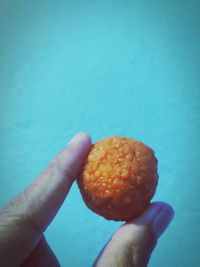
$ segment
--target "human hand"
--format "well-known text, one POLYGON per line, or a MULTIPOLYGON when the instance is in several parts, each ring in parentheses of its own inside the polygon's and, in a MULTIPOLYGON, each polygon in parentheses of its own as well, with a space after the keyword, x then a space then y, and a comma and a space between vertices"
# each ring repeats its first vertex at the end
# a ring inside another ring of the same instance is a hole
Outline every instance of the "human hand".
POLYGON ((157 243, 158 239, 166 229, 171 221, 174 215, 174 211, 169 204, 162 202, 156 202, 151 204, 144 212, 143 214, 134 220, 127 222, 118 229, 114 234, 109 241, 104 247, 95 262, 93 267, 146 267, 153 251, 157 243))
MULTIPOLYGON (((57 213, 65 198, 74 180, 92 145, 90 137, 86 134, 80 133, 72 140, 64 150, 59 153, 46 170, 33 181, 32 184, 0 210, 0 261, 3 267, 19 266, 24 267, 38 267, 42 266, 55 267, 60 266, 59 263, 45 239, 43 233, 57 213)), ((101 253, 95 262, 93 266, 103 267, 128 266, 146 266, 151 253, 156 243, 157 239, 165 229, 173 216, 173 211, 166 203, 153 203, 140 217, 133 221, 127 223, 118 229, 101 253)))
POLYGON ((45 239, 43 233, 57 213, 69 191, 74 179, 76 176, 90 149, 92 143, 90 137, 84 133, 80 133, 72 139, 72 141, 57 155, 44 172, 43 172, 20 194, 8 203, 5 207, 0 210, 0 266, 5 267, 14 267, 18 266, 29 267, 56 267, 60 266, 57 260, 45 239))

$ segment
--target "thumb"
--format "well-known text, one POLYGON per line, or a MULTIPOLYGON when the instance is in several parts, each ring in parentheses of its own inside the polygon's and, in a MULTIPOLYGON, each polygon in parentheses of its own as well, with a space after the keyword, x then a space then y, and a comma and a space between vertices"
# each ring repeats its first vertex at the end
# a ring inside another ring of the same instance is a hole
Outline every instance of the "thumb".
POLYGON ((174 216, 174 212, 172 208, 169 204, 162 202, 156 202, 151 204, 145 211, 142 215, 137 218, 122 225, 112 237, 108 243, 100 254, 95 263, 94 266, 102 267, 107 266, 136 266, 143 267, 147 266, 150 257, 157 243, 158 239, 166 229, 174 216))

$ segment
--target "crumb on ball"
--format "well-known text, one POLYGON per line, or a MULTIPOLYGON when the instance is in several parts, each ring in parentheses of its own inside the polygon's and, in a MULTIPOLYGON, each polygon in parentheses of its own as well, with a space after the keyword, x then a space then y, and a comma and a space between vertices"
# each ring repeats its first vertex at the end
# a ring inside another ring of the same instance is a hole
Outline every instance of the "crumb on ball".
POLYGON ((157 164, 157 160, 152 149, 140 142, 128 137, 113 136, 108 138, 103 139, 92 145, 92 147, 86 160, 77 178, 77 182, 84 201, 89 208, 95 212, 109 220, 122 221, 126 221, 134 218, 141 214, 148 205, 155 192, 158 181, 157 164))

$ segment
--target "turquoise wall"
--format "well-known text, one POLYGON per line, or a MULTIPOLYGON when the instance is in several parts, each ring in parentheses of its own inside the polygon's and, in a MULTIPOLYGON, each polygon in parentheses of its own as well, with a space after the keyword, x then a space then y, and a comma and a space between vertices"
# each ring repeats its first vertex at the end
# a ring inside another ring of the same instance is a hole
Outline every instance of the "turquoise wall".
MULTIPOLYGON (((200 93, 200 16, 200 1, 129 0, 63 1, 49 0, 29 1, 0 0, 0 111, 1 119, 0 142, 0 205, 4 204, 27 185, 37 174, 41 172, 52 158, 68 141, 76 133, 81 130, 90 132, 94 142, 104 137, 112 135, 130 136, 142 141, 153 148, 159 160, 159 171, 160 177, 158 189, 154 199, 167 201, 173 205, 176 215, 169 229, 161 239, 150 261, 149 267, 163 267, 174 266, 178 267, 199 266, 200 258, 199 248, 200 246, 199 165, 200 93)), ((82 200, 75 183, 58 215, 46 232, 47 238, 60 260, 62 266, 89 267, 103 245, 121 223, 109 222, 88 210, 82 200)))

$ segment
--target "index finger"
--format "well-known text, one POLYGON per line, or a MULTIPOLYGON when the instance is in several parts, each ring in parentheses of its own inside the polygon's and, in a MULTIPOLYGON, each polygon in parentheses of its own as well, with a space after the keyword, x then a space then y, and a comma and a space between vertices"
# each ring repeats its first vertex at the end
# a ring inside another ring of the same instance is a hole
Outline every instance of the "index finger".
POLYGON ((72 184, 75 177, 78 173, 92 145, 90 136, 85 133, 79 133, 55 158, 50 164, 45 171, 38 176, 23 192, 16 197, 6 206, 0 210, 0 254, 1 262, 6 266, 17 266, 21 264, 31 252, 36 245, 44 231, 57 213, 65 198, 72 184))
POLYGON ((58 210, 62 204, 73 182, 75 177, 78 173, 90 149, 91 145, 91 139, 88 134, 81 132, 75 136, 61 152, 57 155, 46 169, 33 181, 29 187, 25 189, 22 193, 12 200, 12 205, 14 205, 18 212, 27 217, 31 220, 32 225, 39 231, 43 232, 48 225, 56 214, 58 210))

